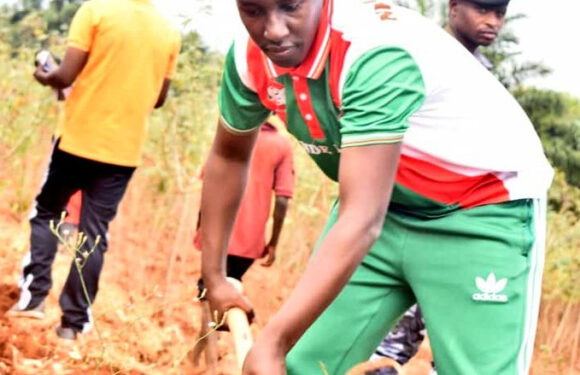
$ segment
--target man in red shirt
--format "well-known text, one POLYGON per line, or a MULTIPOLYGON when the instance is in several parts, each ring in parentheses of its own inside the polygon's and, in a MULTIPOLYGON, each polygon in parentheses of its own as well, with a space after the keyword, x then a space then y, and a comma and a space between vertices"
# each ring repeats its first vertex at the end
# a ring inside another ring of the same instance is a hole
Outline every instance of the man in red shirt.
MULTIPOLYGON (((289 141, 272 125, 266 122, 261 127, 251 161, 247 184, 233 228, 232 234, 229 242, 227 262, 227 276, 240 280, 257 258, 266 257, 263 266, 272 266, 276 256, 276 249, 288 206, 288 200, 292 198, 294 186, 294 173, 292 151, 289 141), (273 214, 273 223, 270 239, 266 245, 265 238, 266 227, 271 208, 271 194, 273 190, 275 194, 275 204, 273 214)), ((198 228, 194 241, 196 248, 201 249, 201 230, 198 219, 198 228)))

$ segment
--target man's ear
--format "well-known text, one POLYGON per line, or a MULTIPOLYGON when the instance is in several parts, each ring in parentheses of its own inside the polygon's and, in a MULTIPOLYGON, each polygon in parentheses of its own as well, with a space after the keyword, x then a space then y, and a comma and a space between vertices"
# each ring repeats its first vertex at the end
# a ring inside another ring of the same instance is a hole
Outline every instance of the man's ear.
POLYGON ((450 17, 455 16, 457 5, 458 7, 459 0, 449 0, 449 15, 450 17))

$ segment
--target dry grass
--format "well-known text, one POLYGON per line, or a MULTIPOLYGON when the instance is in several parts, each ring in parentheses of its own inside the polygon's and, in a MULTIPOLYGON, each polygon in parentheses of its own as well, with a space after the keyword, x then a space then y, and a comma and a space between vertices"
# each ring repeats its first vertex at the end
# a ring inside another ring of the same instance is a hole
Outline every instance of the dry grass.
MULTIPOLYGON (((13 200, 14 185, 0 190, 0 256, 4 260, 0 266, 0 374, 38 374, 70 374, 203 374, 204 368, 193 368, 187 356, 197 339, 200 319, 199 305, 194 300, 200 264, 198 252, 191 245, 198 204, 199 186, 195 185, 188 193, 158 194, 152 189, 146 165, 136 174, 120 207, 119 214, 111 226, 111 240, 101 281, 99 294, 92 311, 103 337, 102 344, 94 331, 82 336, 73 347, 64 346, 52 331, 59 321, 58 294, 70 266, 70 256, 64 251, 60 251, 53 267, 54 287, 48 298, 47 318, 43 321, 9 320, 3 315, 18 297, 17 281, 20 273, 20 260, 27 251, 28 237, 27 210, 15 211, 9 203, 13 200), (101 344, 106 348, 103 354, 101 344)), ((281 260, 270 269, 256 266, 249 272, 247 295, 254 301, 258 316, 253 328, 255 335, 289 292, 308 256, 305 251, 292 251, 288 237, 281 242, 281 260)), ((236 364, 229 333, 220 333, 218 344, 220 373, 233 374, 236 364)), ((39 183, 45 163, 39 160, 31 163, 35 170, 26 172, 37 176, 37 180, 28 189, 35 190, 39 183)), ((316 228, 311 228, 302 233, 311 237, 316 228)), ((1 172, 11 175, 14 171, 2 167, 1 172)), ((287 224, 291 228, 297 222, 291 219, 287 224)), ((34 193, 25 194, 31 202, 34 193)), ((48 138, 38 144, 49 143, 48 138)), ((10 184, 19 183, 11 178, 10 184)))

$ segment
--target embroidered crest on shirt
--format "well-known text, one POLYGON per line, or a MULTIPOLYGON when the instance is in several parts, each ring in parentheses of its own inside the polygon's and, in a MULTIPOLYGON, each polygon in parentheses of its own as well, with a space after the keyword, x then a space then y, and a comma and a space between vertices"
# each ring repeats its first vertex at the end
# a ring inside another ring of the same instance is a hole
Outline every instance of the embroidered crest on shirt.
POLYGON ((276 104, 276 106, 280 106, 280 107, 285 105, 285 92, 283 86, 279 86, 271 84, 267 86, 267 94, 268 100, 276 104))
POLYGON ((393 13, 391 5, 383 1, 377 0, 363 0, 363 4, 369 4, 374 5, 374 9, 376 14, 380 17, 381 21, 386 21, 388 20, 393 21, 397 19, 397 18, 393 16, 393 13))

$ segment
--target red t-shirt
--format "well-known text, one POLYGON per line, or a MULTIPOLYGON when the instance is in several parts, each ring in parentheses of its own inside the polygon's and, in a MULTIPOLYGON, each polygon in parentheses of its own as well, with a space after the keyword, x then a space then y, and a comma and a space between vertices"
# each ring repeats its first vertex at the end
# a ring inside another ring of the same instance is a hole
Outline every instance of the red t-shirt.
MULTIPOLYGON (((276 196, 292 197, 294 186, 294 172, 292 152, 290 143, 275 127, 269 124, 264 124, 261 128, 252 156, 247 184, 233 228, 228 249, 228 254, 247 258, 256 259, 264 256, 266 225, 271 211, 272 191, 274 191, 276 196)), ((201 248, 201 234, 198 228, 194 241, 195 246, 199 249, 201 248)))

